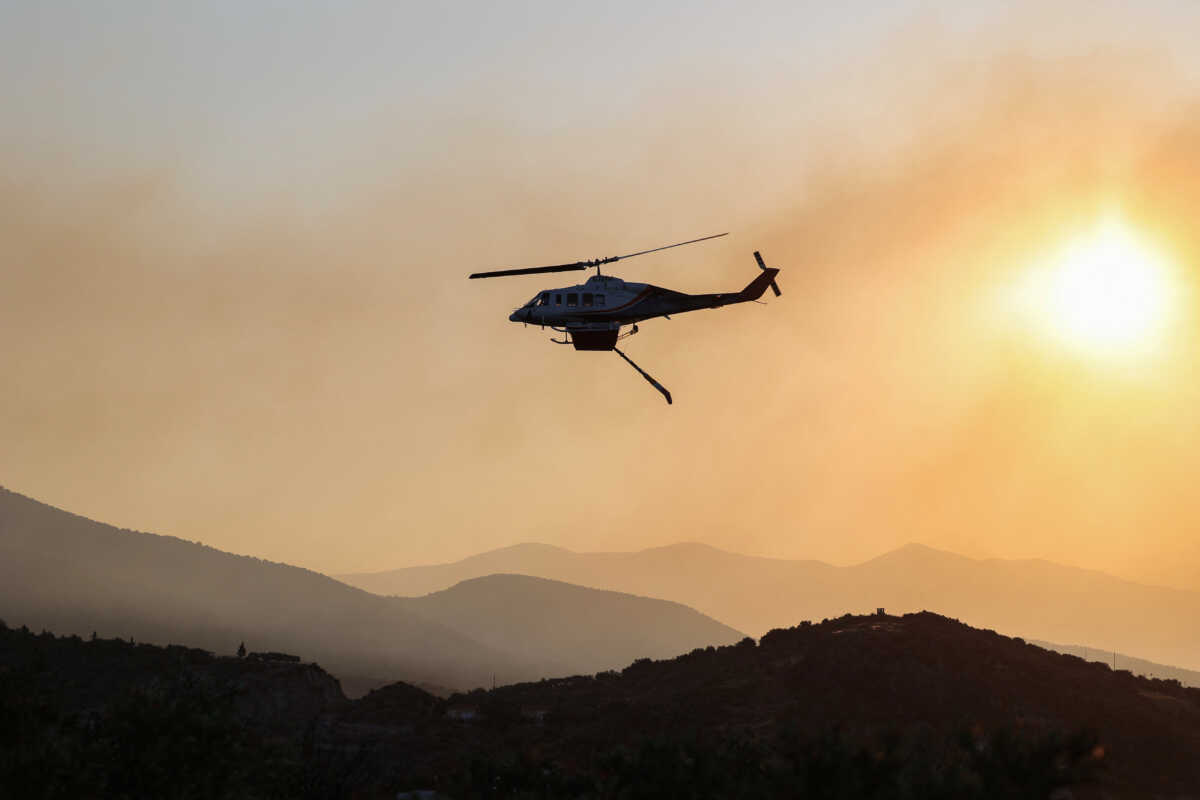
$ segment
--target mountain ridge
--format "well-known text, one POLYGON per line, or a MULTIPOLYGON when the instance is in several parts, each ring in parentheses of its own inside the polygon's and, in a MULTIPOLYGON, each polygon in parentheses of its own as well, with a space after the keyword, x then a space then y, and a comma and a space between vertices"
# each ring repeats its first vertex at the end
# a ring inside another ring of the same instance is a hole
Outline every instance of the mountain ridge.
POLYGON ((913 542, 857 564, 838 566, 815 560, 788 560, 732 553, 705 544, 685 542, 636 551, 582 553, 555 546, 526 543, 484 552, 457 562, 335 576, 349 583, 380 594, 423 595, 448 584, 490 572, 512 572, 680 602, 753 636, 804 619, 819 619, 882 607, 902 613, 933 609, 1009 634, 1049 641, 1088 641, 1095 647, 1132 652, 1149 661, 1200 670, 1200 592, 1143 584, 1096 570, 1073 567, 1042 559, 973 558, 913 542))
MULTIPOLYGON (((439 600, 383 598, 311 570, 228 553, 175 537, 118 529, 5 490, 0 490, 0 616, 12 624, 86 635, 92 631, 164 644, 183 641, 219 652, 230 652, 243 640, 253 649, 304 653, 333 669, 352 693, 399 679, 460 688, 543 677, 600 669, 637 657, 659 657, 743 635, 701 614, 657 599, 634 597, 617 605, 636 609, 615 622, 613 598, 583 587, 584 595, 546 584, 531 593, 546 611, 567 606, 581 611, 572 629, 608 631, 608 657, 597 663, 586 660, 601 653, 594 647, 586 657, 564 646, 571 636, 539 624, 537 615, 522 623, 469 584, 439 600), (509 635, 507 640, 493 637, 486 643, 462 631, 474 625, 445 609, 456 607, 474 610, 509 635)), ((504 580, 490 584, 493 593, 504 589, 504 580)))

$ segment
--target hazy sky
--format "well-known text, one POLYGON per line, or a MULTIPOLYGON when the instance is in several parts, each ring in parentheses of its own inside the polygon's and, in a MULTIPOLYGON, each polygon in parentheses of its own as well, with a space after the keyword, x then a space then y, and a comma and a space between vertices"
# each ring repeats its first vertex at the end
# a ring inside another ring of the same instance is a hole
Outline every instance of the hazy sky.
POLYGON ((1196 338, 1200 199, 1200 5, 1186 0, 1138 4, 686 3, 3 3, 0 20, 0 484, 101 521, 334 572, 443 560, 530 539, 585 550, 635 549, 691 539, 746 553, 854 562, 914 539, 974 556, 1043 557, 1182 586, 1200 587, 1196 338), (1177 314, 1163 346, 1133 363, 1075 354, 998 309, 997 300, 1037 259, 1113 212, 1170 258, 1177 314), (671 408, 613 353, 574 353, 505 318, 555 276, 468 283, 475 269, 607 256, 729 229, 729 238, 621 264, 620 275, 692 292, 738 289, 754 276, 753 249, 781 268, 782 299, 647 323, 625 349, 676 395, 671 408))

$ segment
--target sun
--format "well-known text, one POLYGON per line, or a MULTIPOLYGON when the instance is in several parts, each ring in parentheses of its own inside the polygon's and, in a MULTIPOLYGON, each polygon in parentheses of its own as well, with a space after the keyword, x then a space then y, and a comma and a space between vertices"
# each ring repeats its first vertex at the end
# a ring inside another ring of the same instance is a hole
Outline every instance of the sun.
POLYGON ((1017 292, 1017 303, 1028 320, 1065 347, 1082 354, 1118 359, 1150 353, 1161 346, 1172 321, 1177 291, 1168 260, 1119 217, 1110 217, 1058 247, 1029 271, 1017 292))

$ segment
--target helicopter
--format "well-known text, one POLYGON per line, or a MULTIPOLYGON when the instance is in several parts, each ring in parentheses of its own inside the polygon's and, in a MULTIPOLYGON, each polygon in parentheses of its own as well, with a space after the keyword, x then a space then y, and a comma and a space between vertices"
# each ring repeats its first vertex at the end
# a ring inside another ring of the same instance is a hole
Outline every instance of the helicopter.
POLYGON ((644 283, 629 282, 612 275, 602 274, 600 267, 625 259, 726 236, 726 232, 623 255, 549 266, 494 270, 470 274, 469 279, 476 279, 595 269, 597 273, 582 284, 540 291, 508 317, 510 321, 541 326, 563 334, 563 339, 550 338, 556 344, 569 344, 582 351, 614 351, 664 396, 668 404, 673 404, 671 393, 616 346, 618 341, 639 332, 638 323, 657 316, 670 319, 670 315, 758 300, 769 286, 777 297, 781 295, 776 279, 779 269, 766 266, 759 251, 752 254, 762 272, 742 290, 729 293, 688 294, 644 283), (621 328, 628 325, 632 328, 622 335, 621 328))

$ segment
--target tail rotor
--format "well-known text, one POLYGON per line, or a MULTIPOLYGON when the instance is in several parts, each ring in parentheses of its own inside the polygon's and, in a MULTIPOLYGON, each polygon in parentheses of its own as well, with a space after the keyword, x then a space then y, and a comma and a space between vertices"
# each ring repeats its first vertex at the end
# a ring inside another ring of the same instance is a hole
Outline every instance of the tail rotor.
MULTIPOLYGON (((755 251, 754 256, 759 267, 765 271, 768 269, 765 264, 763 259, 759 251, 755 251)), ((778 286, 776 281, 773 279, 769 284, 775 295, 777 297, 781 296, 781 291, 778 286)))

